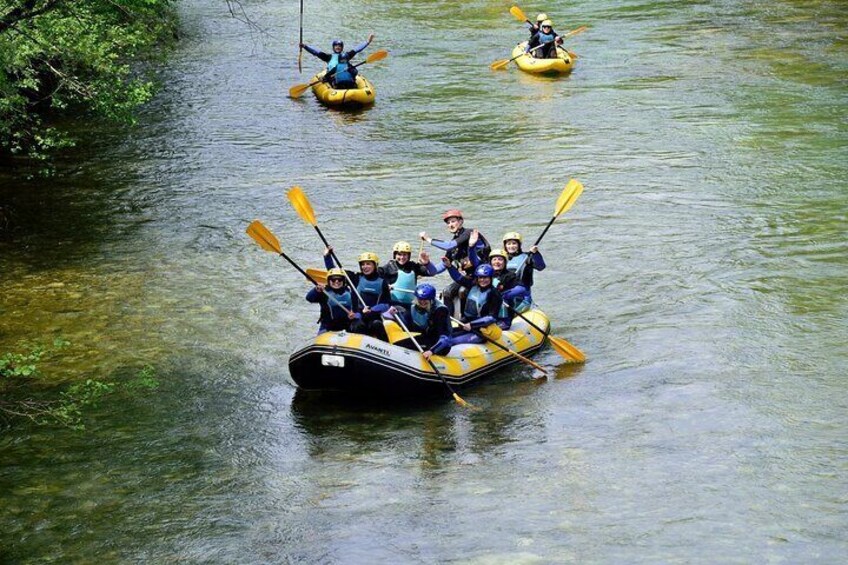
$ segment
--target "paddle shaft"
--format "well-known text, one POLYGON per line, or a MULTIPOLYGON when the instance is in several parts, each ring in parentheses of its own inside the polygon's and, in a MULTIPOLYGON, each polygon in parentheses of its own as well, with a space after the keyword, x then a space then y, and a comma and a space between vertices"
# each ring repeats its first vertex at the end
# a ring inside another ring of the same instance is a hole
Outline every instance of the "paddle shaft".
MULTIPOLYGON (((461 404, 465 403, 452 388, 430 358, 425 358, 435 373, 438 375, 442 382, 454 398, 461 404)), ((424 351, 421 346, 404 323, 401 316, 395 316, 394 319, 407 334, 423 357, 424 351)))
POLYGON ((298 63, 298 67, 299 73, 302 73, 302 55, 303 47, 302 49, 303 39, 303 0, 300 0, 300 29, 299 44, 298 63))
MULTIPOLYGON (((285 259, 296 269, 303 275, 313 284, 316 286, 320 286, 320 284, 311 276, 289 257, 284 253, 281 252, 280 255, 285 259)), ((340 303, 328 293, 324 293, 328 299, 341 308, 348 314, 352 313, 345 306, 340 303)))
MULTIPOLYGON (((336 73, 336 67, 330 71, 327 72, 324 76, 319 79, 308 84, 307 87, 308 88, 322 82, 326 82, 336 73)), ((352 68, 356 68, 368 62, 367 60, 351 66, 352 68)))
POLYGON ((532 322, 521 313, 516 310, 511 306, 508 303, 504 302, 508 309, 510 311, 519 317, 526 322, 532 327, 538 331, 543 334, 544 338, 548 336, 548 332, 542 329, 538 326, 532 322))
MULTIPOLYGON (((355 286, 333 250, 331 249, 330 253, 337 266, 344 271, 346 280, 347 280, 352 290, 365 308, 367 305, 355 286)), ((331 247, 318 226, 317 223, 314 227, 320 238, 327 248, 331 248, 331 247)))

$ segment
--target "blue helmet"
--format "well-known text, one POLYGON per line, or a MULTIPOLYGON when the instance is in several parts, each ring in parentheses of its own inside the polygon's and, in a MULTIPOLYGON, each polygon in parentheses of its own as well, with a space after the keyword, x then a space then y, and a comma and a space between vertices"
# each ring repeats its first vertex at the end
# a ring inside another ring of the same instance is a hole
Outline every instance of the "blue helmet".
POLYGON ((344 48, 344 43, 343 41, 339 39, 336 39, 332 41, 332 47, 334 48, 337 46, 344 48))
POLYGON ((484 264, 478 266, 475 270, 475 277, 492 277, 494 273, 494 270, 492 266, 488 264, 484 264))
POLYGON ((425 283, 417 286, 414 292, 415 297, 419 299, 426 300, 434 300, 436 296, 436 290, 434 286, 425 283))

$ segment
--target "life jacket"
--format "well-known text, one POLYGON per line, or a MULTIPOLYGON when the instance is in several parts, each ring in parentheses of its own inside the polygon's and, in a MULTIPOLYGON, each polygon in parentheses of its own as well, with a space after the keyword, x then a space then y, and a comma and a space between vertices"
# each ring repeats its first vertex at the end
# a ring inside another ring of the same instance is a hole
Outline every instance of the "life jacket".
POLYGON ((338 305, 340 304, 349 310, 353 311, 353 303, 352 294, 349 288, 346 287, 343 293, 338 293, 329 289, 325 289, 329 298, 327 303, 330 319, 334 320, 341 319, 347 319, 347 313, 338 305))
POLYGON ((446 309, 444 304, 437 300, 432 300, 430 310, 420 310, 417 306, 413 305, 408 309, 413 323, 420 332, 427 333, 431 328, 429 327, 433 316, 436 311, 441 308, 446 309))
POLYGON ((404 304, 412 304, 414 297, 413 293, 416 287, 417 277, 414 268, 406 272, 402 268, 398 267, 397 279, 393 285, 393 289, 391 292, 391 297, 393 302, 404 304))
POLYGON ((473 320, 490 314, 485 310, 490 294, 493 290, 492 285, 482 291, 478 285, 474 285, 468 292, 464 314, 468 320, 473 320))
POLYGON ((348 57, 343 53, 333 53, 327 65, 327 71, 328 73, 335 69, 336 69, 332 79, 336 82, 350 82, 355 80, 351 68, 348 57))
POLYGON ((552 42, 556 37, 554 33, 544 33, 540 30, 538 33, 539 44, 543 44, 552 42))
POLYGON ((529 265, 527 261, 528 257, 528 253, 523 252, 517 254, 509 259, 506 266, 507 270, 514 272, 520 283, 528 283, 532 286, 532 273, 529 277, 529 280, 525 281, 524 275, 529 265))
POLYGON ((360 275, 356 288, 358 292, 364 301, 366 306, 372 307, 381 302, 383 288, 384 284, 384 280, 381 276, 377 276, 372 280, 367 279, 364 275, 360 275))

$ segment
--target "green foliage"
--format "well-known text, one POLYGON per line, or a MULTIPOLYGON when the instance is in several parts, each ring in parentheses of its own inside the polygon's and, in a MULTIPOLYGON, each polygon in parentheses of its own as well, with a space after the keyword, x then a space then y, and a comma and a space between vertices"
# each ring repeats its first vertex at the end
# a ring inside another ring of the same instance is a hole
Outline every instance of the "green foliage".
POLYGON ((83 421, 86 409, 96 407, 103 401, 113 397, 117 398, 136 397, 158 388, 159 384, 152 366, 146 365, 131 378, 121 382, 116 382, 88 379, 68 385, 62 390, 54 386, 40 393, 42 398, 35 400, 29 397, 37 384, 45 384, 37 365, 44 356, 58 351, 69 345, 65 340, 55 339, 52 348, 36 345, 23 346, 24 352, 6 352, 0 358, 0 413, 7 421, 16 418, 26 418, 38 424, 57 424, 80 430, 85 428, 83 421), (15 389, 19 393, 25 388, 26 395, 17 394, 17 399, 10 398, 7 393, 15 389))
POLYGON ((12 0, 9 8, 0 8, 0 153, 23 154, 43 159, 52 151, 73 143, 63 132, 50 126, 49 118, 57 113, 78 116, 90 113, 128 124, 134 123, 134 109, 152 96, 154 84, 140 75, 142 59, 175 36, 175 16, 170 0, 12 0))

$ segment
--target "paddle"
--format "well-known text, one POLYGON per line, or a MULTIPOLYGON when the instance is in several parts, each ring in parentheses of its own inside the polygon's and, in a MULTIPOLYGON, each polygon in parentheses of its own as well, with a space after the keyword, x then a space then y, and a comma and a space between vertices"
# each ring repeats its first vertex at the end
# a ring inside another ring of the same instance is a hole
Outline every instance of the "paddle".
MULTIPOLYGON (((510 59, 504 59, 496 61, 490 65, 490 70, 498 70, 506 68, 508 64, 526 54, 529 54, 545 45, 552 43, 553 42, 545 42, 524 53, 510 59)), ((587 30, 588 26, 581 26, 559 37, 564 39, 581 33, 587 30)), ((571 56, 576 59, 577 58, 576 54, 566 51, 571 56)))
POLYGON ((306 271, 311 277, 317 281, 322 284, 326 284, 327 275, 327 271, 322 269, 308 268, 307 267, 306 271))
POLYGON ((299 44, 298 63, 298 67, 299 73, 302 73, 302 55, 303 47, 302 49, 303 39, 303 0, 300 0, 300 31, 299 44))
MULTIPOLYGON (((303 93, 311 87, 321 82, 326 82, 335 72, 335 68, 333 70, 327 73, 321 78, 308 84, 299 84, 294 86, 289 89, 289 96, 292 98, 298 98, 303 95, 303 93)), ((367 57, 365 61, 352 66, 354 68, 358 67, 366 63, 370 63, 379 61, 387 57, 389 53, 387 50, 379 50, 367 57)))
POLYGON ((505 69, 509 63, 523 56, 533 52, 548 44, 553 42, 546 42, 537 46, 510 59, 504 59, 498 60, 490 64, 490 70, 498 70, 505 69))
MULTIPOLYGON (((547 376, 547 371, 541 366, 524 356, 512 350, 498 342, 502 334, 501 328, 495 324, 471 331, 488 342, 505 351, 523 362, 532 366, 540 371, 547 376)), ((400 292, 415 293, 407 289, 401 289, 390 287, 400 292)), ((451 320, 461 325, 464 323, 460 320, 451 316, 451 320)))
MULTIPOLYGON (((279 241, 273 233, 258 220, 253 220, 246 230, 246 233, 264 249, 268 251, 276 253, 285 259, 314 285, 319 286, 318 282, 282 251, 279 241)), ((333 297, 329 293, 325 293, 328 299, 341 308, 349 315, 351 311, 341 304, 333 297)))
POLYGON ((336 265, 344 271, 347 280, 352 290, 356 295, 363 307, 368 305, 363 299, 333 250, 321 231, 317 224, 317 220, 311 204, 305 194, 299 186, 294 186, 287 193, 288 198, 298 215, 307 223, 313 226, 324 244, 327 248, 331 248, 330 253, 336 265))
POLYGON ((525 13, 517 6, 512 6, 508 11, 519 21, 526 22, 532 26, 534 24, 527 17, 525 13))
POLYGON ((511 312, 518 316, 536 330, 547 336, 547 338, 552 345, 555 351, 567 360, 577 363, 584 363, 587 357, 581 351, 564 339, 550 335, 504 301, 504 303, 511 312))
MULTIPOLYGON (((452 388, 430 358, 425 358, 433 370, 439 377, 457 403, 464 407, 474 407, 460 397, 452 388)), ((400 316, 395 316, 394 321, 400 325, 407 334, 423 357, 424 351, 418 342, 406 326, 400 316)))

